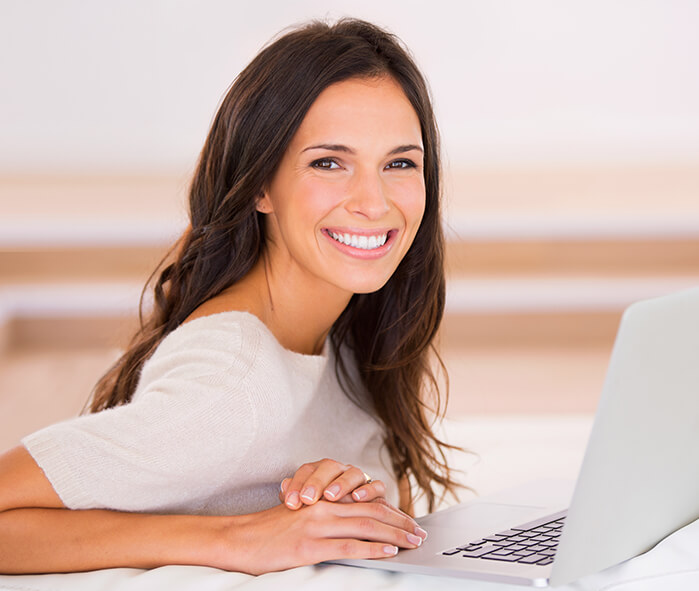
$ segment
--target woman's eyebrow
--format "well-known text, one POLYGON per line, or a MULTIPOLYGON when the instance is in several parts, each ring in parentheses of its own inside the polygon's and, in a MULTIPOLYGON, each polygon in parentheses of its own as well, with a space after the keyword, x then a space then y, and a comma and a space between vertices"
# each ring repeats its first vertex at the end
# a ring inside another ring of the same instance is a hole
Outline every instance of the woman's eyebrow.
MULTIPOLYGON (((316 145, 310 146, 303 149, 302 152, 317 149, 322 149, 330 151, 344 152, 352 154, 356 154, 355 150, 347 146, 339 144, 318 144, 316 145)), ((417 150, 421 152, 425 152, 421 146, 413 144, 408 144, 399 146, 391 150, 387 155, 392 155, 417 150)))
POLYGON ((399 146, 390 151, 388 155, 393 155, 397 154, 411 151, 415 150, 425 153, 422 147, 418 145, 412 144, 405 145, 399 146))
POLYGON ((322 149, 330 151, 334 151, 345 152, 352 154, 356 153, 353 149, 347 146, 339 144, 318 144, 316 145, 310 146, 303 149, 302 152, 317 149, 322 149))

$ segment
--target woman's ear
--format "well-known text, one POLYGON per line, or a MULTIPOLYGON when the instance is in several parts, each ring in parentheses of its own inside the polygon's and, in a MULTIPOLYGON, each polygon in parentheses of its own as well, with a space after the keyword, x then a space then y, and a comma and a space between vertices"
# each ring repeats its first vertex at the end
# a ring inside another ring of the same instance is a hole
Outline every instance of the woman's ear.
POLYGON ((268 191, 261 191, 257 198, 256 203, 256 207, 257 211, 261 213, 268 214, 273 212, 273 208, 267 192, 268 191))

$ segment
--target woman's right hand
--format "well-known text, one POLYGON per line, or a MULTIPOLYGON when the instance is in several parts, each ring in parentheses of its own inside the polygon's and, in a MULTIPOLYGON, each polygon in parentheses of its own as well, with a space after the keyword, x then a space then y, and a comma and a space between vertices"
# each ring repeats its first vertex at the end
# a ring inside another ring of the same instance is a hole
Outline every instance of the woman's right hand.
POLYGON ((386 488, 381 480, 368 480, 368 476, 359 468, 326 458, 318 461, 307 463, 298 468, 292 477, 284 479, 281 484, 280 499, 287 507, 293 510, 299 509, 305 505, 311 505, 322 499, 333 502, 366 502, 385 497, 386 488))
POLYGON ((380 502, 346 503, 335 503, 321 500, 314 504, 294 511, 282 505, 257 513, 233 518, 230 527, 226 530, 220 567, 257 574, 338 559, 351 559, 383 558, 394 556, 400 548, 417 548, 424 539, 416 522, 397 509, 380 502))

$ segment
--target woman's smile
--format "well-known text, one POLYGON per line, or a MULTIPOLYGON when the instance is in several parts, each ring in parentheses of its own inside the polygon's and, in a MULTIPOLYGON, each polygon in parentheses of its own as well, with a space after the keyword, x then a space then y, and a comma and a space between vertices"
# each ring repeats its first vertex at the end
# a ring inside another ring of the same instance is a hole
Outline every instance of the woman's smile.
POLYGON ((390 251, 394 243, 398 232, 396 229, 374 230, 363 230, 336 228, 325 228, 322 232, 340 251, 350 256, 362 259, 369 259, 380 258, 390 251))

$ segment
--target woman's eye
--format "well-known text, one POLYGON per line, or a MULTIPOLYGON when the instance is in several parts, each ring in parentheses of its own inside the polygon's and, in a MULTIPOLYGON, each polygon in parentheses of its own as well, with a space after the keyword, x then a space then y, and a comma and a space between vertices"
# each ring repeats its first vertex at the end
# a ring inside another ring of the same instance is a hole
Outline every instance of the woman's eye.
POLYGON ((312 167, 316 168, 329 170, 339 168, 338 163, 332 159, 327 158, 325 159, 314 160, 311 164, 312 167))
POLYGON ((391 169, 400 169, 415 168, 416 164, 412 161, 408 159, 401 159, 390 162, 387 166, 387 168, 391 169))

